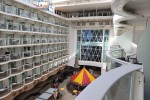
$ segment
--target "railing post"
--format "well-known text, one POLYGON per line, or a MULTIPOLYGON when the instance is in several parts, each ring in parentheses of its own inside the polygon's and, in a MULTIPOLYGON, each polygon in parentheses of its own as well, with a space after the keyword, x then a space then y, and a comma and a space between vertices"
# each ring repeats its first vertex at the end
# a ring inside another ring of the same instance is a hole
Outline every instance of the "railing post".
POLYGON ((23 72, 25 68, 24 69, 24 64, 23 67, 23 72))

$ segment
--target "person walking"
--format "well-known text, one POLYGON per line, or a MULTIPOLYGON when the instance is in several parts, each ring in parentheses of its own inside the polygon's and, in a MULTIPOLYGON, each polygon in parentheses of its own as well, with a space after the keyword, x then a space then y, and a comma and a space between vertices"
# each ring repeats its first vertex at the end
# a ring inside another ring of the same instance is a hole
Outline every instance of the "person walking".
POLYGON ((58 92, 59 91, 54 91, 53 96, 54 96, 54 100, 57 100, 58 92))

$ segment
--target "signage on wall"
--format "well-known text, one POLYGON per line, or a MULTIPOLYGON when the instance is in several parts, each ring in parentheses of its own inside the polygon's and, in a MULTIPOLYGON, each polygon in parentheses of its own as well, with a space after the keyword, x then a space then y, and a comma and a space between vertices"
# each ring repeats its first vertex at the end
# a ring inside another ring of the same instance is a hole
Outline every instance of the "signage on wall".
POLYGON ((49 0, 33 0, 32 4, 33 3, 36 7, 37 5, 37 8, 48 8, 49 6, 49 0))
POLYGON ((52 0, 33 0, 32 4, 35 5, 36 8, 44 8, 44 10, 46 10, 50 12, 54 13, 54 8, 52 6, 52 0))

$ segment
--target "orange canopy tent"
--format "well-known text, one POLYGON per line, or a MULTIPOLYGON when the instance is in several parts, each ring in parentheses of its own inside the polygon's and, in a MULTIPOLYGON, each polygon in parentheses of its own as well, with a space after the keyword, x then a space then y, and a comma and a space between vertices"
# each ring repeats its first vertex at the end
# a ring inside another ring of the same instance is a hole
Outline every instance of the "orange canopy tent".
POLYGON ((90 74, 84 67, 81 71, 76 74, 74 74, 71 78, 71 82, 74 84, 81 86, 86 86, 91 83, 91 82, 95 80, 95 77, 91 74, 90 74))

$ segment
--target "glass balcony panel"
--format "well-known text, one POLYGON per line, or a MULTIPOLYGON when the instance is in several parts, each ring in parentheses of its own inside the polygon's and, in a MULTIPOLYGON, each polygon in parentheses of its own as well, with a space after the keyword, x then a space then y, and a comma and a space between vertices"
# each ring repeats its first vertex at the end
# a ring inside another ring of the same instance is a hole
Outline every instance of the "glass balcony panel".
POLYGON ((33 44, 36 44, 40 43, 40 39, 36 38, 34 39, 33 40, 33 44))
POLYGON ((120 79, 110 88, 106 94, 106 96, 105 96, 103 100, 106 100, 105 98, 107 98, 107 100, 125 100, 130 100, 131 96, 132 88, 132 79, 134 78, 133 73, 136 73, 134 72, 131 73, 124 76, 120 79))
POLYGON ((43 75, 44 74, 48 73, 48 70, 44 70, 46 71, 43 71, 43 75))
POLYGON ((0 63, 3 62, 5 62, 9 60, 10 58, 10 56, 8 55, 0 55, 0 63))
POLYGON ((23 44, 31 44, 31 39, 25 38, 23 38, 23 44))
POLYGON ((6 23, 4 21, 0 21, 0 29, 6 29, 6 23))
POLYGON ((6 44, 6 39, 2 38, 0 38, 0 46, 5 46, 6 44))
POLYGON ((12 89, 14 90, 19 88, 23 86, 24 82, 25 81, 23 81, 16 83, 12 83, 12 89))
POLYGON ((21 24, 20 26, 20 30, 23 31, 30 31, 30 25, 25 25, 21 24))
POLYGON ((19 30, 19 24, 17 23, 13 23, 13 30, 19 30))
POLYGON ((50 39, 48 39, 48 43, 51 43, 53 41, 50 39))
POLYGON ((33 67, 33 63, 25 63, 24 67, 25 71, 27 69, 29 69, 33 67))
POLYGON ((36 78, 39 78, 41 77, 41 74, 36 74, 34 75, 36 80, 36 78))
POLYGON ((44 21, 44 17, 42 15, 38 15, 38 20, 40 21, 44 21))
POLYGON ((10 56, 11 60, 13 60, 18 59, 22 57, 22 53, 11 53, 10 56))
POLYGON ((47 59, 43 59, 42 62, 43 63, 47 63, 49 61, 47 59))
POLYGON ((31 18, 37 20, 38 18, 37 19, 37 14, 33 13, 31 13, 31 18))
POLYGON ((25 84, 29 83, 33 81, 33 77, 29 76, 27 78, 26 76, 25 83, 25 84))
POLYGON ((25 52, 24 53, 24 57, 28 57, 33 56, 33 52, 31 51, 27 51, 25 52))
POLYGON ((0 3, 0 11, 5 12, 5 8, 6 6, 4 4, 0 3))
POLYGON ((57 59, 57 56, 54 56, 54 59, 57 59))
POLYGON ((53 33, 57 33, 57 29, 55 29, 54 28, 53 33))
POLYGON ((47 39, 41 39, 42 44, 43 43, 47 43, 47 39))
POLYGON ((41 63, 41 61, 35 61, 34 64, 34 66, 39 66, 41 63))
POLYGON ((30 25, 30 30, 32 33, 34 29, 34 25, 30 25))
POLYGON ((34 26, 33 28, 33 32, 39 32, 39 26, 34 26))
POLYGON ((24 10, 19 10, 20 16, 24 17, 28 17, 29 19, 29 12, 24 10))
POLYGON ((13 23, 11 22, 6 22, 6 29, 11 30, 13 30, 13 23))
POLYGON ((44 17, 44 22, 48 22, 48 18, 46 17, 44 17))
POLYGON ((0 79, 4 78, 10 75, 10 70, 9 69, 7 70, 0 70, 0 79))
POLYGON ((47 53, 47 49, 42 49, 42 51, 41 49, 42 53, 47 53))
POLYGON ((7 87, 4 87, 0 89, 0 97, 4 96, 11 92, 11 86, 7 87))
POLYGON ((53 61, 53 58, 49 58, 49 61, 53 61))
POLYGON ((124 59, 125 62, 125 53, 123 49, 120 50, 117 50, 112 52, 111 55, 116 58, 122 60, 124 59))
POLYGON ((46 32, 46 28, 44 27, 42 27, 38 30, 41 30, 39 31, 45 33, 46 32))
POLYGON ((17 8, 15 7, 10 6, 6 6, 6 12, 10 14, 16 14, 17 10, 17 8))
POLYGON ((53 52, 53 48, 49 48, 48 51, 49 52, 53 52))
POLYGON ((51 33, 51 30, 47 28, 46 29, 46 33, 51 33))
POLYGON ((35 50, 34 53, 34 55, 38 55, 41 54, 41 50, 35 50))
MULTIPOLYGON (((20 67, 11 68, 11 73, 14 74, 18 73, 22 71, 23 71, 23 67, 24 66, 20 67)), ((21 66, 21 65, 20 64, 20 66, 21 66)))
MULTIPOLYGON (((108 71, 121 66, 122 64, 119 63, 115 61, 110 59, 110 58, 107 57, 107 66, 106 64, 107 68, 106 67, 107 71, 108 71)), ((118 50, 111 52, 111 56, 113 56, 115 58, 125 61, 124 55, 124 51, 125 50, 122 49, 118 50)))
POLYGON ((21 42, 19 38, 9 38, 7 39, 10 46, 11 45, 20 45, 20 41, 21 42))

